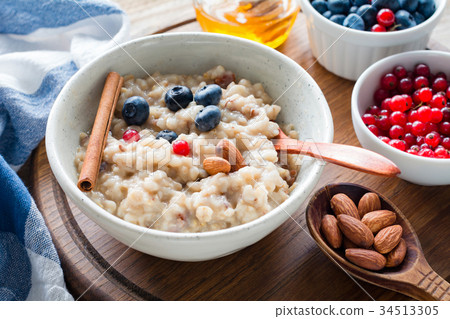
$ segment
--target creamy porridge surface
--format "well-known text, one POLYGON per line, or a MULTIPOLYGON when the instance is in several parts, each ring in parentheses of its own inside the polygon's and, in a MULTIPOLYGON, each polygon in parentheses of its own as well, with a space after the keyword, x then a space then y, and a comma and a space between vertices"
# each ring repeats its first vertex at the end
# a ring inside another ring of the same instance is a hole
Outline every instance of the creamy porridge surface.
MULTIPOLYGON (((130 75, 124 77, 124 83, 111 126, 111 131, 108 137, 96 186, 88 195, 95 202, 110 213, 131 223, 155 229, 174 232, 200 232, 218 230, 246 223, 264 215, 285 201, 296 184, 292 182, 300 169, 295 156, 289 155, 282 165, 270 139, 278 134, 278 124, 274 122, 280 110, 280 106, 275 105, 259 83, 253 84, 245 79, 229 83, 222 91, 222 96, 218 106, 221 112, 221 120, 217 127, 208 132, 201 132, 195 127, 194 119, 203 106, 192 102, 185 108, 173 113, 166 106, 164 100, 165 92, 176 85, 188 86, 194 94, 200 88, 222 77, 226 71, 222 66, 218 66, 201 75, 163 75, 158 72, 147 78, 135 78, 130 75), (214 156, 216 144, 222 139, 229 139, 241 151, 247 166, 228 174, 221 173, 211 176, 202 168, 203 158, 214 156), (142 96, 149 103, 149 117, 142 126, 130 126, 123 120, 121 110, 126 99, 133 96, 142 96), (184 156, 175 154, 169 141, 156 138, 156 134, 163 130, 170 130, 178 134, 177 140, 185 140, 190 146, 190 155, 184 156), (129 128, 139 131, 140 141, 126 143, 121 136, 129 128)), ((89 139, 89 133, 81 133, 74 165, 80 173, 89 139)), ((282 129, 293 138, 298 137, 292 126, 288 125, 282 129)))

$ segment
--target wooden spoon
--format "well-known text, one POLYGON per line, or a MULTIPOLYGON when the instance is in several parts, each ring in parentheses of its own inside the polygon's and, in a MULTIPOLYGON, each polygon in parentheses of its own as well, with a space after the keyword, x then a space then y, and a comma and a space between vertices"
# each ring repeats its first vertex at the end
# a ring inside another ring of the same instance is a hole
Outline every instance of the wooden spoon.
POLYGON ((272 140, 277 151, 284 151, 290 154, 302 154, 321 159, 328 162, 366 173, 390 177, 400 174, 400 170, 393 162, 381 155, 366 149, 342 144, 326 143, 318 143, 295 140, 290 138, 279 128, 279 135, 272 140))
POLYGON ((398 208, 384 196, 368 188, 359 185, 347 183, 329 184, 317 191, 308 204, 306 211, 306 219, 309 230, 321 250, 332 260, 352 275, 360 279, 384 288, 390 289, 420 300, 450 300, 450 284, 437 274, 429 265, 425 258, 418 238, 410 223, 398 208), (321 221, 324 214, 333 214, 330 204, 330 200, 336 193, 346 193, 357 205, 361 197, 368 192, 374 192, 379 195, 382 209, 394 211, 397 215, 396 223, 403 227, 403 237, 407 246, 407 252, 404 260, 401 265, 393 268, 385 268, 379 271, 372 271, 361 268, 344 258, 344 248, 334 250, 329 246, 320 231, 321 221))

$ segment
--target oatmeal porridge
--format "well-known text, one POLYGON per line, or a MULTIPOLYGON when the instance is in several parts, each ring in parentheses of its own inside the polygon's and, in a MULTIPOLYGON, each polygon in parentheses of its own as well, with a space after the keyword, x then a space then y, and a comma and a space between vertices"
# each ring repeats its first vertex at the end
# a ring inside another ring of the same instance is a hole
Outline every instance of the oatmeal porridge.
MULTIPOLYGON (((235 80, 233 73, 218 66, 201 75, 180 75, 156 73, 147 78, 136 78, 130 75, 124 77, 124 82, 111 125, 96 186, 88 195, 97 204, 112 214, 129 222, 154 229, 175 232, 200 232, 218 230, 250 222, 264 215, 285 201, 296 184, 293 182, 300 168, 295 155, 288 155, 281 161, 270 139, 278 135, 278 124, 274 122, 280 110, 280 106, 274 104, 260 83, 253 84, 245 79, 235 80), (232 158, 228 158, 230 164, 227 170, 212 174, 203 163, 205 159, 217 156, 217 145, 224 141, 236 147, 243 159, 243 165, 237 167, 232 158)), ((89 133, 81 133, 75 163, 79 174, 81 170, 89 140, 89 133)), ((297 138, 297 133, 290 124, 282 128, 291 138, 297 138)))

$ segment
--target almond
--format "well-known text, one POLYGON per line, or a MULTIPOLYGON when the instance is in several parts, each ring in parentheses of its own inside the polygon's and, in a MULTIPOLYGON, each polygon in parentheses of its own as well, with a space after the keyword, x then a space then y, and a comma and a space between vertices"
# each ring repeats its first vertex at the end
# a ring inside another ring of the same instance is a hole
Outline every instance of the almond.
POLYGON ((221 157, 228 161, 231 165, 231 172, 237 171, 241 168, 246 166, 244 158, 240 152, 233 143, 226 139, 222 139, 217 145, 215 150, 216 156, 221 157))
POLYGON ((203 163, 203 167, 208 174, 210 175, 214 175, 220 173, 226 173, 230 172, 231 167, 230 163, 226 160, 220 157, 209 157, 204 159, 203 163))
POLYGON ((345 249, 352 248, 359 248, 358 246, 351 241, 346 237, 344 235, 343 240, 343 246, 345 249))
POLYGON ((337 216, 338 223, 338 227, 347 238, 359 247, 368 248, 373 244, 374 238, 373 234, 368 227, 359 220, 355 218, 344 214, 340 214, 342 215, 337 216))
POLYGON ((363 216, 361 220, 373 233, 375 233, 384 228, 388 226, 390 226, 394 224, 396 220, 396 215, 394 212, 387 210, 377 210, 368 213, 363 216))
POLYGON ((337 225, 337 219, 332 215, 326 214, 322 219, 321 225, 321 229, 330 246, 336 249, 340 247, 342 244, 342 234, 340 230, 337 225))
POLYGON ((337 217, 338 215, 345 214, 351 216, 359 220, 360 218, 356 206, 352 200, 346 195, 342 193, 340 193, 333 196, 330 203, 333 210, 337 217))
POLYGON ((345 249, 345 256, 348 260, 357 265, 366 269, 373 270, 379 270, 385 267, 386 262, 386 258, 381 254, 376 251, 358 248, 345 249))
POLYGON ((384 228, 378 232, 374 239, 374 246, 375 250, 382 254, 388 253, 397 246, 401 238, 403 231, 401 225, 395 225, 384 228))
POLYGON ((365 194, 364 194, 362 198, 360 200, 358 206, 358 212, 361 219, 365 214, 366 214, 373 211, 379 210, 381 209, 381 205, 379 197, 376 193, 370 192, 365 194))
POLYGON ((386 267, 395 267, 401 264, 403 261, 405 257, 407 249, 406 243, 404 239, 400 239, 400 241, 396 247, 386 256, 386 267))

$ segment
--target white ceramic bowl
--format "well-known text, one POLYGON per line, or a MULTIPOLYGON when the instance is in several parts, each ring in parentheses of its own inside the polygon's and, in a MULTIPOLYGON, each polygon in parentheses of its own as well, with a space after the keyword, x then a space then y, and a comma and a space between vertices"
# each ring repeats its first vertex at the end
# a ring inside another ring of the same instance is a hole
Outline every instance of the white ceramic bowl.
POLYGON ((392 56, 379 61, 367 69, 361 76, 355 84, 352 95, 351 106, 353 125, 357 136, 362 146, 383 155, 393 161, 400 169, 402 173, 399 177, 412 183, 429 186, 432 185, 445 185, 450 184, 450 159, 433 159, 412 155, 398 150, 388 145, 380 140, 373 134, 368 129, 363 122, 361 117, 367 108, 374 103, 373 94, 377 86, 382 75, 393 70, 394 66, 401 65, 405 66, 408 70, 412 70, 417 63, 425 63, 429 65, 433 73, 440 71, 446 72, 449 76, 450 53, 438 51, 430 51, 422 50, 403 53, 392 56))
POLYGON ((246 224, 223 230, 201 233, 174 233, 144 228, 117 218, 101 208, 76 187, 77 174, 74 164, 74 159, 79 140, 80 132, 91 129, 95 116, 103 84, 107 73, 113 70, 123 74, 146 75, 138 63, 151 74, 156 71, 164 73, 189 74, 199 74, 219 64, 235 72, 238 78, 245 78, 255 82, 261 82, 269 94, 275 98, 286 92, 276 103, 283 106, 278 121, 293 123, 300 133, 301 139, 312 139, 316 141, 331 142, 333 137, 333 125, 330 110, 320 89, 313 79, 296 63, 284 55, 263 45, 239 38, 216 34, 198 33, 175 33, 142 38, 127 43, 106 53, 77 72, 64 88, 55 102, 49 118, 46 134, 46 145, 48 158, 54 174, 64 191, 84 213, 112 236, 133 248, 152 255, 173 260, 188 261, 206 260, 226 255, 250 245, 261 239, 279 226, 295 212, 308 196, 319 179, 324 165, 315 160, 306 160, 298 177, 299 185, 287 200, 278 207, 261 218, 246 224))
POLYGON ((438 22, 443 13, 447 0, 436 0, 436 11, 431 17, 422 23, 412 28, 394 32, 380 33, 356 30, 344 27, 331 21, 323 16, 313 8, 309 0, 300 0, 302 10, 306 17, 307 28, 309 40, 312 52, 314 56, 319 62, 323 66, 329 71, 341 77, 351 80, 356 80, 362 73, 365 69, 375 62, 390 55, 408 51, 425 49, 429 40, 432 31, 438 22))

